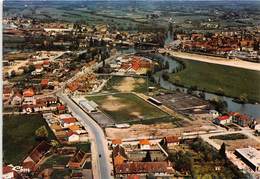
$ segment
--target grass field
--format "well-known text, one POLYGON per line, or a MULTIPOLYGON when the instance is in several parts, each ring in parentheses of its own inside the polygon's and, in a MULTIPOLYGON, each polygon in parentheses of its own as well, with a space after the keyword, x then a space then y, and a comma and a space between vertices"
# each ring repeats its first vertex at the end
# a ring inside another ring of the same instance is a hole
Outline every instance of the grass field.
POLYGON ((114 92, 132 92, 145 93, 149 90, 147 89, 149 86, 153 86, 155 85, 144 77, 127 77, 113 76, 107 83, 104 89, 105 91, 114 92))
POLYGON ((11 163, 15 165, 20 164, 20 163, 24 158, 38 143, 39 142, 35 140, 35 130, 39 128, 40 126, 45 125, 49 132, 49 139, 55 139, 55 137, 51 130, 49 128, 47 124, 40 114, 33 114, 31 115, 4 115, 3 119, 3 153, 4 161, 8 163, 11 163))
POLYGON ((146 102, 132 93, 120 93, 111 95, 93 96, 88 96, 87 99, 92 100, 94 100, 99 106, 101 110, 107 114, 112 118, 118 123, 126 122, 139 121, 142 123, 142 121, 154 118, 160 118, 168 116, 169 115, 165 113, 159 109, 146 102))
POLYGON ((233 67, 231 67, 220 65, 207 63, 203 62, 182 60, 185 64, 186 68, 182 71, 170 75, 170 81, 176 84, 182 85, 186 87, 196 86, 198 89, 203 90, 214 93, 222 93, 227 96, 238 98, 242 95, 245 95, 248 100, 252 101, 256 101, 260 102, 260 83, 256 82, 260 80, 260 72, 233 67))

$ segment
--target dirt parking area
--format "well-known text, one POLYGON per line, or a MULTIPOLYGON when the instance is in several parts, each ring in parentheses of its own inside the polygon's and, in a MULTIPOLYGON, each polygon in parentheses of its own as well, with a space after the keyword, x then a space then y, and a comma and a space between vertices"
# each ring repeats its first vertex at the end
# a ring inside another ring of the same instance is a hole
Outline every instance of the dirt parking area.
POLYGON ((220 145, 224 142, 225 143, 228 150, 231 151, 235 151, 235 149, 240 148, 246 148, 250 146, 251 147, 253 147, 259 150, 260 148, 260 142, 259 144, 256 140, 248 138, 248 139, 231 140, 225 140, 213 139, 214 142, 220 145))
POLYGON ((108 138, 119 138, 123 139, 134 138, 140 138, 157 137, 161 138, 170 135, 180 135, 184 132, 192 132, 201 131, 216 130, 219 128, 218 127, 209 123, 202 124, 201 121, 198 125, 198 123, 194 121, 195 122, 185 125, 185 127, 179 127, 175 125, 172 123, 164 123, 147 125, 139 124, 133 125, 129 128, 124 129, 114 128, 106 128, 105 131, 108 138))

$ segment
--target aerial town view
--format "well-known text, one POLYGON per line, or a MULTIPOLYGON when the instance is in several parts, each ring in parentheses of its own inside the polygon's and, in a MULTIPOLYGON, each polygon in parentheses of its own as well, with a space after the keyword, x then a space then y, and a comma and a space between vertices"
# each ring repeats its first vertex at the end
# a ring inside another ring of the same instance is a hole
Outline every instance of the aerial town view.
POLYGON ((204 179, 260 179, 260 1, 232 0, 201 1, 197 0, 148 0, 136 1, 120 0, 116 1, 80 0, 63 1, 55 0, 7 0, 1 3, 3 7, 2 20, 2 57, 2 119, 2 179, 166 179, 181 178, 204 179))

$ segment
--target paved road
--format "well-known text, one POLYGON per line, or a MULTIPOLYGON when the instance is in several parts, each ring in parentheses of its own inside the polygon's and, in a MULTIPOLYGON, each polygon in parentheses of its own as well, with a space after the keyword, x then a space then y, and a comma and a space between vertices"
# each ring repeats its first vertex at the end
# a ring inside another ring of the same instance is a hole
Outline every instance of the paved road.
MULTIPOLYGON (((63 94, 59 91, 57 94, 63 102, 65 102, 74 115, 78 117, 79 120, 81 120, 82 124, 88 129, 93 136, 92 136, 94 141, 93 141, 92 145, 94 145, 94 149, 98 152, 96 152, 97 155, 93 158, 97 160, 96 162, 97 166, 97 174, 100 179, 108 179, 112 178, 111 173, 111 165, 109 161, 109 157, 107 143, 105 136, 103 131, 97 123, 93 121, 93 119, 88 115, 78 106, 67 96, 63 94), (97 156, 101 153, 101 157, 97 156)), ((95 150, 91 152, 95 153, 95 150)))

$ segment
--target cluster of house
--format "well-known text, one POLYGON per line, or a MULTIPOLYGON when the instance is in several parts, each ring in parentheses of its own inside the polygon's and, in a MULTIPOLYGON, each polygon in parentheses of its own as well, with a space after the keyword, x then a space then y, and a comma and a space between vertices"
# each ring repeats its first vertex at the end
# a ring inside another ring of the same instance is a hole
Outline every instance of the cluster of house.
POLYGON ((239 125, 239 126, 244 127, 248 126, 254 122, 254 120, 248 116, 244 114, 241 114, 237 112, 229 112, 228 114, 219 116, 217 113, 214 119, 213 118, 213 123, 220 125, 224 125, 232 123, 232 122, 239 125))
POLYGON ((87 73, 89 74, 85 75, 79 77, 73 81, 67 84, 66 89, 69 92, 86 93, 88 93, 97 90, 98 87, 102 84, 103 80, 97 78, 97 76, 93 73, 87 73))
POLYGON ((89 136, 87 131, 78 120, 78 119, 74 117, 70 114, 66 113, 66 109, 64 105, 60 106, 59 107, 59 114, 49 113, 44 113, 43 116, 51 129, 55 135, 59 142, 65 144, 78 143, 82 142, 83 143, 88 141, 89 140, 89 136))
POLYGON ((32 20, 29 18, 18 18, 20 17, 9 19, 7 16, 4 20, 4 34, 16 36, 26 36, 30 38, 31 46, 36 47, 43 47, 55 49, 69 49, 74 48, 76 43, 72 43, 76 35, 77 37, 77 47, 82 48, 90 47, 92 46, 106 44, 112 47, 118 46, 122 47, 127 46, 127 47, 142 43, 146 44, 150 44, 155 43, 158 38, 158 34, 151 32, 136 32, 132 31, 131 33, 125 31, 121 32, 115 29, 109 27, 109 25, 103 24, 99 24, 94 26, 90 25, 82 24, 65 23, 59 22, 55 23, 47 22, 49 23, 32 20), (43 40, 45 39, 49 39, 50 35, 52 38, 52 40, 43 40), (37 38, 39 37, 49 37, 47 38, 37 38), (22 24, 24 21, 26 25, 22 24), (31 22, 34 21, 34 23, 31 22))
POLYGON ((51 51, 50 52, 44 51, 38 51, 40 52, 32 53, 27 59, 21 60, 11 60, 13 59, 8 60, 8 55, 6 55, 5 64, 6 64, 4 70, 4 77, 10 77, 14 76, 21 75, 28 72, 29 70, 31 73, 31 75, 36 75, 34 76, 40 75, 47 71, 51 64, 54 60, 55 59, 59 57, 63 54, 63 52, 51 51))
MULTIPOLYGON (((69 156, 70 158, 65 166, 60 165, 61 169, 66 167, 73 170, 77 170, 77 176, 79 179, 79 173, 82 176, 81 170, 84 166, 87 161, 90 160, 91 155, 81 150, 76 147, 70 146, 60 147, 55 150, 54 149, 52 145, 48 142, 44 141, 42 141, 26 156, 22 162, 21 166, 17 166, 9 165, 3 166, 3 179, 23 178, 27 178, 31 174, 39 173, 39 177, 50 177, 51 174, 47 174, 43 171, 47 170, 45 169, 44 168, 42 172, 39 172, 43 169, 41 167, 44 163, 48 157, 52 157, 52 155, 69 156), (53 152, 56 151, 56 153, 53 152)), ((73 176, 70 178, 74 178, 73 176)))
POLYGON ((160 142, 151 141, 147 139, 142 139, 137 142, 124 142, 120 139, 115 139, 111 141, 112 154, 112 158, 114 169, 114 176, 123 178, 130 177, 136 177, 134 178, 144 177, 149 174, 153 174, 158 177, 161 176, 173 176, 175 171, 171 163, 168 159, 168 155, 167 150, 165 150, 163 146, 165 146, 169 149, 172 149, 174 146, 179 144, 179 139, 176 135, 163 138, 160 142))
POLYGON ((137 56, 127 56, 125 57, 118 57, 114 62, 110 64, 110 66, 114 73, 119 74, 146 74, 148 70, 152 69, 154 65, 152 61, 152 60, 143 57, 137 56))
POLYGON ((4 86, 3 97, 4 104, 9 107, 9 105, 18 107, 22 113, 27 113, 38 112, 57 111, 59 106, 60 106, 59 100, 53 95, 36 95, 35 89, 33 88, 27 88, 23 90, 23 92, 14 89, 9 86, 4 86))
POLYGON ((168 44, 166 47, 169 48, 196 51, 211 53, 216 54, 227 55, 231 57, 241 58, 246 57, 251 57, 252 60, 257 59, 259 60, 259 48, 260 36, 259 32, 253 32, 255 31, 245 33, 241 31, 224 31, 222 32, 217 32, 213 34, 194 33, 190 34, 176 34, 176 39, 175 43, 168 44), (243 54, 239 53, 243 51, 243 54))

